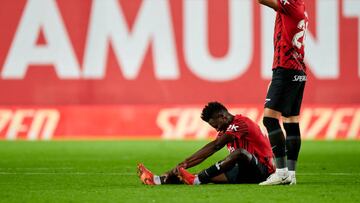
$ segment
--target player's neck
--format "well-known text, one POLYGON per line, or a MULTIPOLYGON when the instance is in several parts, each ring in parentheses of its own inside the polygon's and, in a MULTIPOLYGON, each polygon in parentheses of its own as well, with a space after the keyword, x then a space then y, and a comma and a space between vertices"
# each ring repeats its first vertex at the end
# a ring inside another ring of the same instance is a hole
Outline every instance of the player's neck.
POLYGON ((235 116, 231 114, 228 115, 229 124, 231 124, 233 121, 235 116))

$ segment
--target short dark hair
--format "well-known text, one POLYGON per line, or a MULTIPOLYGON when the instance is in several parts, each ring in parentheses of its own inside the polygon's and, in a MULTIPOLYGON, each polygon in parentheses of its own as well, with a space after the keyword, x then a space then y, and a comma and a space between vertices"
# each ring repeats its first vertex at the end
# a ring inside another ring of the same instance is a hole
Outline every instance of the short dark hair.
POLYGON ((212 102, 209 102, 203 109, 201 115, 201 119, 207 122, 213 117, 215 113, 218 113, 222 111, 227 111, 226 107, 222 104, 216 101, 212 102))

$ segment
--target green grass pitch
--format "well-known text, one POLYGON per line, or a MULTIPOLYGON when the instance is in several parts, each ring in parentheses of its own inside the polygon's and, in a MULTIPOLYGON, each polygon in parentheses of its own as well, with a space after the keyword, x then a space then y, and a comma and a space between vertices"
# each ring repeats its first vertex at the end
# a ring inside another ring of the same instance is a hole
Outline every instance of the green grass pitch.
MULTIPOLYGON (((203 141, 62 141, 40 142, 2 142, 0 144, 0 202, 172 202, 207 202, 308 202, 360 202, 360 141, 354 141, 319 142, 311 141, 303 142, 299 162, 297 174, 298 185, 292 186, 261 186, 248 184, 244 185, 217 185, 213 184, 197 186, 178 185, 156 186, 147 186, 141 184, 136 174, 136 164, 141 161, 151 170, 156 173, 162 173, 207 143, 203 141)), ((197 167, 189 171, 196 172, 223 158, 228 153, 223 149, 197 167)))

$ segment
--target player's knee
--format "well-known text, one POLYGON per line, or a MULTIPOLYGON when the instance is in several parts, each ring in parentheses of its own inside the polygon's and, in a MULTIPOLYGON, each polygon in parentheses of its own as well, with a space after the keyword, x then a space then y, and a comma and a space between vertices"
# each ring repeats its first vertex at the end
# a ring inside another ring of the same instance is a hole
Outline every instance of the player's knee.
POLYGON ((232 153, 233 158, 237 160, 251 160, 252 157, 250 153, 246 150, 242 148, 240 148, 236 150, 232 153))
POLYGON ((264 117, 268 117, 280 119, 282 114, 281 112, 268 108, 264 108, 264 117))
POLYGON ((263 119, 263 123, 266 128, 267 129, 269 134, 271 134, 269 133, 275 130, 281 129, 281 127, 279 123, 279 120, 275 118, 269 117, 264 117, 263 119))
POLYGON ((295 137, 300 137, 300 127, 298 122, 294 122, 292 123, 284 123, 283 125, 286 132, 288 136, 295 137))
POLYGON ((282 117, 282 121, 285 123, 299 123, 299 116, 291 116, 287 117, 282 117))

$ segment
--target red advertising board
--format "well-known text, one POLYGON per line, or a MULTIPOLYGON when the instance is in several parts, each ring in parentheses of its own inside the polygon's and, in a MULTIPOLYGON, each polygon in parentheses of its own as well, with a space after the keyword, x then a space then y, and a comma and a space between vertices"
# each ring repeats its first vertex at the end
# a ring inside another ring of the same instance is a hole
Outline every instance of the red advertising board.
MULTIPOLYGON (((35 107, 0 107, 0 138, 10 140, 20 139, 31 140, 74 139, 202 139, 213 138, 216 132, 207 124, 201 120, 200 115, 202 106, 126 106, 82 106, 62 106, 41 108, 35 107)), ((360 106, 340 106, 329 105, 321 107, 307 106, 303 108, 300 120, 301 125, 302 137, 309 140, 316 139, 326 140, 343 139, 360 139, 360 106)), ((248 106, 231 106, 230 111, 234 113, 239 113, 247 116, 256 121, 261 125, 262 111, 262 106, 246 105, 248 106)), ((261 128, 266 132, 265 128, 261 128)))
MULTIPOLYGON (((53 121, 43 136, 54 138, 97 136, 113 137, 127 135, 164 137, 164 133, 156 123, 160 113, 169 106, 182 109, 182 106, 193 105, 197 108, 209 101, 217 100, 230 105, 255 108, 260 113, 271 74, 273 29, 275 12, 259 5, 255 0, 105 0, 84 0, 80 1, 62 0, 1 0, 0 5, 0 91, 1 118, 0 127, 2 138, 11 139, 17 138, 38 139, 42 122, 49 120, 53 121), (128 117, 134 116, 139 117, 143 111, 144 122, 136 122, 128 117), (31 130, 22 126, 21 122, 26 122, 31 130), (95 127, 91 122, 96 122, 100 127, 95 127)), ((310 139, 325 136, 340 138, 358 138, 357 128, 359 121, 357 114, 360 103, 360 48, 359 31, 360 3, 355 0, 305 0, 310 21, 306 37, 306 62, 309 71, 304 103, 312 114, 326 113, 320 109, 330 109, 331 115, 344 114, 345 124, 331 130, 333 125, 325 122, 329 127, 318 127, 306 134, 310 139), (351 114, 348 109, 355 110, 351 114)), ((190 136, 201 136, 195 132, 190 136)), ((316 125, 315 121, 306 125, 316 125)), ((185 137, 181 132, 179 137, 185 137)))

